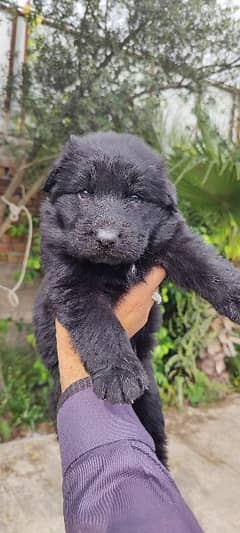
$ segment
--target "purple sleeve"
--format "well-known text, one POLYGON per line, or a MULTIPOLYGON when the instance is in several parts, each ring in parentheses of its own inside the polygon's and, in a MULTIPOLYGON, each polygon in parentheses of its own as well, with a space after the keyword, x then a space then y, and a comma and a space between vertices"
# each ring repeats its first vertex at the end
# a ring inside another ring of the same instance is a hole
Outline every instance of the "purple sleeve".
POLYGON ((62 464, 63 480, 64 518, 67 533, 198 533, 202 531, 195 519, 183 500, 177 488, 166 469, 159 462, 155 454, 153 441, 140 423, 130 405, 113 405, 107 401, 99 400, 94 394, 88 378, 72 385, 62 396, 58 416, 58 431, 62 464))

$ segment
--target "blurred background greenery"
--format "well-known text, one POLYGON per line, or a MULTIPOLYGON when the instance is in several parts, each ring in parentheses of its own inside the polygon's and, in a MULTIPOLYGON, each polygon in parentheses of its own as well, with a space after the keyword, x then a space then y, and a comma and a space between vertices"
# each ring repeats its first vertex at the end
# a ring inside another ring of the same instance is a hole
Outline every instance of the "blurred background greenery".
MULTIPOLYGON (((70 133, 81 134, 88 131, 105 130, 127 131, 139 134, 164 158, 169 175, 176 185, 181 209, 192 228, 236 265, 240 265, 240 163, 239 8, 213 1, 163 2, 153 1, 136 2, 132 0, 100 2, 94 0, 79 2, 62 0, 47 2, 35 0, 27 3, 0 2, 0 24, 16 29, 14 45, 7 62, 2 61, 0 151, 4 195, 13 202, 29 206, 33 214, 34 235, 24 285, 38 284, 41 274, 38 208, 32 209, 33 199, 37 198, 37 207, 42 197, 40 191, 50 165, 70 133), (21 62, 16 52, 22 31, 24 51, 21 62)), ((239 329, 227 319, 220 317, 209 305, 194 294, 184 293, 167 283, 162 290, 163 325, 158 334, 154 358, 155 375, 165 404, 183 408, 186 403, 196 406, 219 400, 232 391, 240 391, 240 342, 239 329)), ((0 439, 7 440, 21 434, 29 427, 33 429, 48 420, 47 400, 51 386, 51 381, 37 354, 31 324, 25 321, 23 309, 23 320, 17 320, 5 313, 1 313, 0 328, 0 439), (20 332, 21 342, 9 343, 9 335, 18 338, 20 332)), ((24 214, 15 224, 10 221, 7 208, 0 204, 0 240, 4 244, 25 242, 28 228, 24 214)), ((2 284, 6 268, 5 255, 0 264, 2 284)), ((15 280, 19 275, 20 265, 16 265, 15 280)), ((1 292, 1 302, 7 296, 1 292)))

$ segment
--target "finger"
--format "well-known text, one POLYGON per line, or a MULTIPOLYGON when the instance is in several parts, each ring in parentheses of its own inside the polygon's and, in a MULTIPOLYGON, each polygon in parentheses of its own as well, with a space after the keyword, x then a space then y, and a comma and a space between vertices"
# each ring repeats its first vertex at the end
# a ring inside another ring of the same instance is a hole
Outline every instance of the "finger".
POLYGON ((149 288, 149 290, 153 292, 156 290, 158 290, 159 286, 165 278, 166 276, 166 272, 164 268, 159 266, 160 267, 157 266, 152 268, 152 269, 147 275, 145 279, 145 282, 149 288))

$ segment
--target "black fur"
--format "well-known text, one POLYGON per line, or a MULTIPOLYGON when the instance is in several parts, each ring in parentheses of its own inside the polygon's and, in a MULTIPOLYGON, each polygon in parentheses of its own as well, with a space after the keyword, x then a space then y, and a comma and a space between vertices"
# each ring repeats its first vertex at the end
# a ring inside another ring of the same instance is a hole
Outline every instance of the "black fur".
POLYGON ((143 278, 153 265, 158 264, 164 266, 171 280, 187 290, 194 290, 213 304, 219 312, 240 324, 240 271, 218 255, 213 248, 207 247, 201 239, 190 231, 178 210, 175 188, 165 176, 163 167, 157 155, 136 136, 112 133, 99 133, 78 137, 71 137, 59 159, 50 173, 45 188, 49 195, 42 208, 41 219, 42 253, 45 275, 35 306, 34 321, 39 351, 46 366, 56 374, 57 370, 57 359, 54 322, 55 316, 69 330, 72 340, 92 378, 94 390, 99 397, 108 399, 112 402, 132 402, 138 416, 155 441, 157 454, 161 461, 166 465, 165 433, 161 405, 150 362, 153 334, 158 329, 158 307, 154 306, 146 326, 130 341, 115 316, 112 309, 121 296, 134 284, 143 278))

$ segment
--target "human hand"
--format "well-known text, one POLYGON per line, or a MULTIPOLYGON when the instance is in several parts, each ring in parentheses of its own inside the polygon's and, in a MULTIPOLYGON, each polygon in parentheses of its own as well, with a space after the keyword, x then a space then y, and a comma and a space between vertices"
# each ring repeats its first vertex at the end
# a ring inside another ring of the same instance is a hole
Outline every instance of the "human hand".
POLYGON ((159 286, 166 276, 166 271, 161 267, 153 267, 144 280, 133 287, 130 290, 127 294, 123 296, 117 304, 114 310, 115 314, 129 338, 133 337, 146 323, 151 309, 154 304, 154 301, 152 297, 154 292, 159 290, 159 286))
MULTIPOLYGON (((119 301, 114 310, 116 316, 129 338, 136 334, 146 323, 151 309, 154 303, 152 296, 166 276, 165 270, 160 267, 154 267, 146 277, 144 281, 139 283, 135 286, 119 301)), ((87 377, 88 375, 77 353, 74 348, 68 331, 56 319, 56 335, 61 387, 63 392, 72 383, 80 379, 87 377)))

